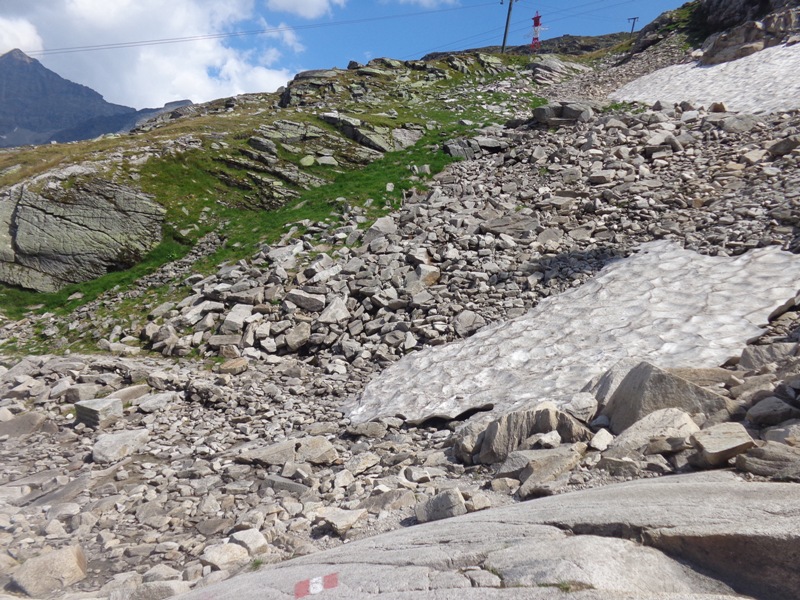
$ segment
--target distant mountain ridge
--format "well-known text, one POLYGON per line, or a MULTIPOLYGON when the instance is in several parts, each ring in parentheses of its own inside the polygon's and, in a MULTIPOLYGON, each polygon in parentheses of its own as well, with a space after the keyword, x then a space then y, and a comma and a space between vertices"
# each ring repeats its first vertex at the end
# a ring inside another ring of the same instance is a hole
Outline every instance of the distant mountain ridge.
POLYGON ((130 130, 138 123, 167 110, 171 110, 192 103, 188 101, 171 102, 162 108, 139 110, 105 101, 102 95, 86 86, 75 83, 61 77, 17 48, 0 56, 0 148, 32 144, 41 144, 53 141, 64 142, 93 138, 99 135, 130 130))

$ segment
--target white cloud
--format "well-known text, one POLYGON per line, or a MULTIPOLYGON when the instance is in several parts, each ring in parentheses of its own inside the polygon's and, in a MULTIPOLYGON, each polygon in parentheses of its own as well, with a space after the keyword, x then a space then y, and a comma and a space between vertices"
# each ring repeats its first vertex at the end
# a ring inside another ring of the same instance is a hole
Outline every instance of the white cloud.
POLYGON ((397 0, 401 4, 407 4, 419 6, 425 8, 436 8, 444 6, 454 6, 459 4, 459 0, 397 0))
POLYGON ((34 25, 28 21, 22 18, 11 18, 11 19, 0 17, 0 55, 4 54, 9 51, 15 49, 34 51, 40 50, 44 47, 43 42, 34 25))
POLYGON ((210 35, 270 28, 255 12, 255 0, 226 0, 222 2, 207 0, 118 0, 50 0, 46 2, 13 2, 0 21, 0 52, 19 47, 25 51, 180 38, 198 35, 205 38, 190 42, 144 45, 127 48, 35 56, 46 66, 66 78, 93 88, 105 96, 106 100, 139 108, 158 106, 170 101, 187 98, 199 102, 246 92, 273 91, 293 76, 289 70, 276 66, 283 48, 291 52, 301 52, 303 48, 294 31, 284 27, 274 35, 247 37, 247 50, 240 49, 244 40, 209 38, 210 35))
POLYGON ((267 9, 280 12, 285 12, 311 19, 320 17, 331 13, 334 6, 344 7, 347 0, 266 0, 267 9))

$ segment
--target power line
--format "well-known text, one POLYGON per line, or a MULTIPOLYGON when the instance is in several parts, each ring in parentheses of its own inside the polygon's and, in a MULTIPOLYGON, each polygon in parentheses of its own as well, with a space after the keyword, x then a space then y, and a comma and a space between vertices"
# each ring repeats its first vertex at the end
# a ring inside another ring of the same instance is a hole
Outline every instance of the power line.
POLYGON ((171 44, 249 36, 275 34, 286 32, 352 25, 414 17, 486 7, 495 3, 494 2, 471 5, 425 11, 421 11, 376 17, 292 26, 286 26, 246 31, 240 31, 148 40, 68 47, 24 52, 31 56, 36 56, 119 49, 171 44))
MULTIPOLYGON (((606 4, 607 0, 593 0, 586 3, 564 9, 551 11, 548 15, 564 15, 557 18, 547 18, 547 24, 553 23, 591 14, 612 8, 638 2, 641 0, 624 0, 610 5, 606 4), (578 9, 599 5, 597 4, 605 4, 603 7, 585 11, 579 11, 578 9)), ((414 56, 425 55, 430 53, 444 50, 471 40, 490 42, 501 28, 497 27, 465 38, 460 38, 426 50, 407 55, 403 58, 407 59, 414 56)), ((513 24, 527 23, 524 27, 520 27, 511 29, 511 33, 517 33, 531 29, 526 21, 520 20, 513 24)))

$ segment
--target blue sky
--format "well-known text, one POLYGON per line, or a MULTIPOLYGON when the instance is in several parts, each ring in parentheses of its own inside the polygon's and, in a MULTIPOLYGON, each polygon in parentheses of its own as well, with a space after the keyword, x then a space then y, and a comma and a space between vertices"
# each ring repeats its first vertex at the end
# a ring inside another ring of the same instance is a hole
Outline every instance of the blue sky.
MULTIPOLYGON (((455 50, 501 44, 509 0, 427 0, 172 0, 166 3, 161 0, 0 0, 0 53, 19 47, 64 77, 96 89, 110 101, 140 108, 186 98, 198 102, 245 92, 273 91, 301 70, 347 66, 350 60, 365 62, 378 56, 412 60, 430 52, 455 50), (174 43, 136 43, 176 39, 174 43)), ((637 30, 663 12, 683 5, 682 0, 514 0, 508 43, 515 46, 531 42, 532 17, 538 9, 545 25, 544 39, 565 34, 590 35, 630 30, 629 17, 638 17, 637 30)))

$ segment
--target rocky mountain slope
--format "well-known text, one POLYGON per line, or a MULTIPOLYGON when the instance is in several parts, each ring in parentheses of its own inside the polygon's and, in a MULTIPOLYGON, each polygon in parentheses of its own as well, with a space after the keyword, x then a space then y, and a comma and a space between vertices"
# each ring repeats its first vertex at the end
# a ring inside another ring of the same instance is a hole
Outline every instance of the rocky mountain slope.
POLYGON ((67 80, 46 68, 38 61, 16 49, 0 56, 0 147, 9 147, 47 143, 51 141, 64 142, 87 139, 103 134, 130 130, 139 122, 167 110, 173 110, 190 103, 186 101, 171 103, 161 109, 136 109, 106 102, 100 94, 87 87, 67 80))
POLYGON ((304 597, 647 598, 794 598, 799 531, 794 487, 800 479, 797 277, 800 117, 797 110, 760 114, 731 113, 722 103, 612 104, 607 94, 653 70, 690 59, 682 35, 666 32, 667 39, 622 62, 616 58, 587 67, 547 57, 531 62, 480 54, 406 63, 381 59, 346 70, 303 73, 281 94, 223 100, 149 123, 136 135, 74 147, 72 176, 65 156, 32 176, 27 155, 12 156, 11 187, 38 176, 42 193, 81 189, 84 176, 139 188, 165 207, 165 230, 198 241, 189 254, 91 299, 67 286, 62 308, 33 309, 2 324, 0 399, 0 576, 8 594, 83 599, 304 597))

